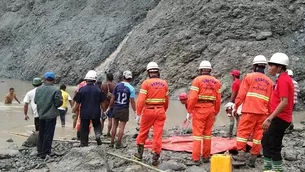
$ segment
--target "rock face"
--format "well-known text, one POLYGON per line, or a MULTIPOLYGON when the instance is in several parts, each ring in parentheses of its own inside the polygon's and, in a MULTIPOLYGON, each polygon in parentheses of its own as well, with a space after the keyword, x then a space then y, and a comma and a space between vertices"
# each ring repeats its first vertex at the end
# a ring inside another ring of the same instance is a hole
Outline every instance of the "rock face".
POLYGON ((305 4, 303 0, 196 0, 135 0, 131 1, 123 0, 118 1, 108 0, 99 1, 95 0, 69 0, 65 1, 55 0, 14 0, 14 1, 0 1, 0 55, 1 59, 0 70, 0 77, 10 77, 28 79, 40 75, 49 70, 55 71, 58 75, 61 82, 72 84, 80 77, 84 76, 88 69, 92 69, 101 65, 105 60, 118 46, 127 34, 131 31, 126 42, 116 56, 111 59, 107 69, 118 75, 124 70, 128 69, 133 71, 134 77, 134 85, 138 85, 146 77, 145 66, 150 61, 155 61, 160 64, 162 77, 168 81, 172 95, 176 95, 175 90, 183 91, 188 87, 193 77, 198 75, 198 66, 201 60, 210 60, 213 66, 213 74, 223 82, 223 100, 228 97, 231 83, 229 72, 233 69, 240 69, 243 74, 251 71, 251 62, 254 56, 262 54, 269 58, 274 53, 280 51, 286 53, 290 58, 290 68, 295 72, 295 79, 299 82, 301 90, 299 107, 304 107, 305 95, 305 72, 302 66, 305 62, 305 43, 304 20, 305 4))
POLYGON ((116 74, 120 74, 124 70, 129 69, 133 71, 135 76, 134 84, 138 84, 141 81, 146 78, 145 67, 149 61, 154 61, 160 64, 161 70, 161 76, 168 81, 171 91, 187 87, 193 77, 198 75, 198 67, 201 60, 210 60, 213 66, 213 74, 223 82, 223 98, 227 97, 230 90, 231 79, 228 73, 233 69, 240 69, 243 74, 251 71, 251 63, 255 55, 263 54, 269 59, 273 53, 280 51, 288 54, 290 58, 290 67, 294 72, 302 90, 301 95, 303 102, 305 93, 305 73, 303 65, 305 61, 305 50, 304 13, 305 5, 303 0, 290 1, 280 0, 276 1, 270 0, 265 1, 261 0, 197 0, 193 1, 181 0, 162 0, 159 5, 148 13, 146 19, 139 25, 134 28, 126 43, 122 48, 111 67, 116 74))
POLYGON ((56 171, 60 172, 73 171, 93 171, 110 172, 108 165, 106 156, 106 152, 102 149, 98 147, 94 146, 90 146, 92 147, 78 148, 73 148, 69 153, 65 155, 59 163, 53 166, 53 170, 56 171))
POLYGON ((131 29, 145 18, 147 11, 154 7, 158 4, 159 0, 121 0, 117 1, 109 0, 68 0, 64 1, 58 0, 15 0, 11 1, 0 1, 0 55, 1 59, 0 70, 0 77, 5 77, 30 80, 36 76, 40 76, 47 71, 53 71, 58 75, 62 82, 72 83, 85 75, 88 69, 92 69, 106 59, 124 38, 131 29))

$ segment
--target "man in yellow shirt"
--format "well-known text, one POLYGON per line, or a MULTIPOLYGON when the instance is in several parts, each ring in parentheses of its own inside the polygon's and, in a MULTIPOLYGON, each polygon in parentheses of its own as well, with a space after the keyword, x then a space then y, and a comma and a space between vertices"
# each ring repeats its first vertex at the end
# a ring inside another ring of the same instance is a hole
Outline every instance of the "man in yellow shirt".
POLYGON ((60 118, 62 127, 65 127, 65 116, 67 112, 67 102, 69 101, 71 108, 72 110, 73 106, 73 103, 72 99, 68 93, 66 91, 66 85, 62 84, 60 87, 60 90, 63 98, 63 102, 62 106, 58 108, 60 114, 60 118))

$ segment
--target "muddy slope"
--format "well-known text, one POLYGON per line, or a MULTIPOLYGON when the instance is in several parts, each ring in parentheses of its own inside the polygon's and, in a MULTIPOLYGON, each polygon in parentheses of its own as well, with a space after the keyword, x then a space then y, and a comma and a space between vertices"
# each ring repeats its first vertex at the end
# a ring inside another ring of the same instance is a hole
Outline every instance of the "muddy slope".
POLYGON ((35 76, 40 76, 46 71, 52 70, 61 77, 61 81, 70 84, 74 83, 87 72, 88 69, 92 69, 98 65, 111 54, 132 28, 143 20, 146 16, 147 11, 153 8, 158 4, 159 0, 100 0, 11 0, 2 0, 0 3, 0 56, 1 60, 0 69, 0 77, 5 77, 30 80, 35 76))
POLYGON ((255 55, 262 54, 269 58, 275 52, 280 51, 288 54, 291 59, 291 67, 294 71, 296 75, 296 80, 300 83, 302 91, 301 96, 304 102, 305 86, 305 73, 303 64, 305 63, 305 43, 304 22, 305 2, 302 0, 290 0, 292 1, 280 0, 276 1, 270 0, 195 0, 191 1, 187 0, 162 0, 158 6, 149 12, 144 22, 134 28, 128 40, 115 60, 112 66, 113 71, 129 69, 133 71, 136 77, 135 84, 141 81, 146 77, 145 68, 146 64, 152 60, 158 62, 162 69, 162 78, 166 78, 169 83, 171 91, 178 89, 187 87, 190 82, 192 77, 197 75, 198 71, 197 69, 201 60, 210 60, 214 68, 213 74, 223 82, 224 98, 228 96, 230 85, 229 71, 233 69, 240 69, 243 74, 251 71, 250 63, 255 55))

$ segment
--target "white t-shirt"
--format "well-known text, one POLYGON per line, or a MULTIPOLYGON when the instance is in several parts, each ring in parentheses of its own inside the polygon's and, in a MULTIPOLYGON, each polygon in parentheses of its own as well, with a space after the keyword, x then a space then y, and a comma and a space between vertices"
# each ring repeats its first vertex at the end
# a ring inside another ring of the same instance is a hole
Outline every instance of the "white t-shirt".
POLYGON ((25 95, 23 102, 25 103, 29 103, 30 104, 32 111, 34 119, 35 118, 39 117, 39 115, 37 111, 37 106, 34 101, 35 93, 37 88, 35 88, 31 90, 25 95))

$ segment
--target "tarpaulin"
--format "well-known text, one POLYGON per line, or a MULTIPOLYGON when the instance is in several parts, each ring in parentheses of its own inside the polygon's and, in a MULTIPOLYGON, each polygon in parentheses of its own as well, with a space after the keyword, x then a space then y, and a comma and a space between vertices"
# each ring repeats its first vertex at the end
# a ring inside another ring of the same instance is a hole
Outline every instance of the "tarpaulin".
MULTIPOLYGON (((175 151, 180 152, 192 152, 193 138, 192 136, 172 136, 172 137, 162 140, 162 149, 167 150, 175 151)), ((214 154, 224 152, 228 150, 232 150, 236 149, 236 140, 234 139, 225 138, 217 137, 212 137, 211 154, 214 154)), ((145 143, 145 148, 151 148, 152 146, 152 141, 148 140, 145 143)), ((248 146, 252 146, 252 142, 248 142, 248 146)))

